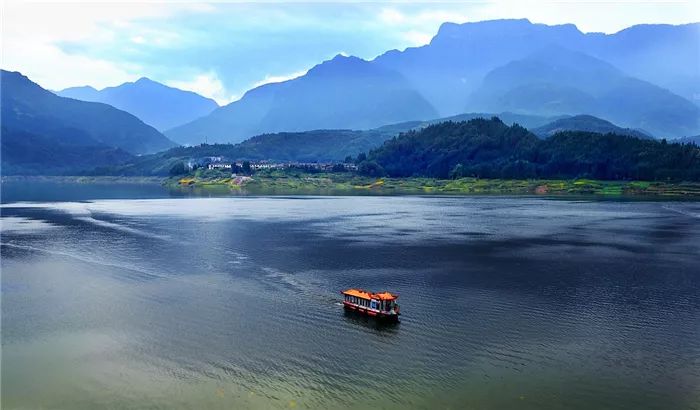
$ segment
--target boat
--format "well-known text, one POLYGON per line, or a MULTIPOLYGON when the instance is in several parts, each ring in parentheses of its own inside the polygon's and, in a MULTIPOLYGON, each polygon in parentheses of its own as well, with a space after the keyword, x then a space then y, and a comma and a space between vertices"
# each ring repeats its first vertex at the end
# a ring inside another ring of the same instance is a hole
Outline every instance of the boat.
POLYGON ((386 321, 398 322, 400 311, 399 305, 396 302, 398 295, 387 292, 374 293, 360 289, 352 288, 340 292, 344 297, 343 305, 345 310, 355 312, 386 321))

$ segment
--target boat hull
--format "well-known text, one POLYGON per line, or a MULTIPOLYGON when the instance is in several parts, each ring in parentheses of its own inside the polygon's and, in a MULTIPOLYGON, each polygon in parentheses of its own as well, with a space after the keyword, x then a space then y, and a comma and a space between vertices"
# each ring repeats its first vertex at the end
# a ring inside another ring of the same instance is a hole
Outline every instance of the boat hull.
POLYGON ((346 302, 343 302, 344 309, 347 311, 352 312, 369 317, 382 321, 387 322, 399 322, 399 314, 393 314, 385 312, 375 310, 371 309, 361 306, 346 302))

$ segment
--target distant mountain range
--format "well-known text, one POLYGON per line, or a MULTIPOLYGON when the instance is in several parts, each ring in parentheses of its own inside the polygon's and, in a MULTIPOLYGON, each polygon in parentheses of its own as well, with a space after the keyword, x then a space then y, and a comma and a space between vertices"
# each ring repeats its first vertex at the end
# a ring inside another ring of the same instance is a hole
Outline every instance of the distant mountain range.
POLYGON ((17 72, 2 72, 2 126, 3 170, 7 173, 80 173, 100 167, 104 172, 133 175, 164 175, 169 171, 169 164, 176 158, 195 158, 211 151, 211 155, 222 155, 238 159, 292 161, 338 161, 361 152, 367 152, 400 133, 424 128, 433 124, 450 121, 454 122, 497 116, 505 123, 522 125, 544 139, 560 131, 588 131, 651 138, 642 131, 619 127, 605 120, 588 115, 570 116, 542 116, 505 112, 497 114, 483 113, 468 113, 442 118, 400 122, 366 130, 318 130, 261 134, 236 145, 221 145, 175 149, 153 156, 132 157, 164 150, 175 145, 161 134, 132 115, 105 104, 85 102, 57 96, 37 85, 17 72))
POLYGON ((579 115, 570 117, 560 118, 542 126, 530 129, 533 133, 541 138, 548 138, 559 132, 570 131, 583 131, 604 134, 613 133, 611 134, 630 136, 642 139, 654 139, 651 135, 642 131, 619 127, 608 121, 589 115, 579 115))
POLYGON ((651 83, 627 76, 608 63, 585 54, 558 47, 548 47, 519 60, 513 61, 488 73, 480 86, 471 96, 469 105, 482 107, 487 110, 500 110, 543 115, 553 115, 567 113, 588 113, 603 117, 621 124, 632 124, 658 135, 685 135, 695 132, 700 125, 700 107, 681 97, 651 83))
POLYGON ((429 45, 384 53, 371 61, 339 55, 314 67, 304 75, 288 81, 263 85, 249 91, 239 100, 218 109, 215 101, 145 79, 100 90, 89 87, 69 88, 53 94, 18 73, 2 71, 2 126, 3 170, 44 169, 50 158, 52 173, 135 162, 131 156, 154 153, 180 144, 193 145, 203 142, 245 143, 225 146, 229 153, 253 159, 302 160, 338 160, 373 148, 401 132, 422 129, 439 122, 489 118, 496 113, 505 124, 519 124, 544 139, 571 130, 693 142, 700 133, 700 24, 635 26, 614 34, 582 33, 573 25, 550 26, 522 20, 496 20, 462 24, 444 23, 429 45), (164 129, 170 140, 152 126, 164 129))
POLYGON ((533 24, 527 20, 495 20, 462 24, 444 23, 429 45, 399 51, 392 50, 371 61, 339 56, 316 66, 305 75, 289 81, 261 86, 246 93, 242 99, 219 109, 204 117, 166 132, 174 141, 191 144, 204 141, 237 142, 261 133, 332 128, 366 129, 392 123, 448 116, 464 112, 504 112, 544 116, 591 114, 611 120, 626 128, 647 130, 660 137, 674 137, 697 134, 700 130, 700 109, 697 98, 700 89, 700 23, 677 26, 665 25, 635 26, 614 34, 582 33, 573 25, 555 25, 533 24))
POLYGON ((465 107, 465 97, 477 89, 490 71, 514 61, 523 59, 545 48, 563 48, 586 54, 611 64, 627 75, 656 84, 695 102, 700 88, 700 23, 681 25, 637 25, 613 34, 593 33, 582 33, 573 24, 557 25, 534 24, 526 19, 512 20, 495 20, 460 24, 444 23, 430 44, 402 51, 392 50, 376 58, 374 63, 396 70, 405 76, 443 115, 480 110, 478 106, 465 107))
POLYGON ((119 163, 130 159, 132 155, 152 153, 170 148, 176 145, 151 126, 145 124, 133 115, 106 104, 80 101, 58 96, 38 85, 19 73, 1 70, 0 74, 2 135, 2 164, 4 173, 64 173, 96 166, 119 163))
POLYGON ((317 129, 366 129, 402 121, 435 118, 439 114, 398 72, 381 67, 358 58, 339 55, 318 65, 301 77, 283 82, 264 85, 249 91, 239 100, 216 110, 208 116, 165 132, 172 140, 185 144, 199 143, 206 139, 210 142, 239 142, 256 134, 286 131, 301 131, 317 129))
POLYGON ((178 126, 209 114, 218 107, 217 103, 196 93, 167 86, 144 77, 134 82, 128 82, 115 87, 110 87, 99 90, 89 86, 75 87, 64 89, 56 93, 61 96, 85 101, 106 103, 134 115, 146 123, 162 131, 178 126))

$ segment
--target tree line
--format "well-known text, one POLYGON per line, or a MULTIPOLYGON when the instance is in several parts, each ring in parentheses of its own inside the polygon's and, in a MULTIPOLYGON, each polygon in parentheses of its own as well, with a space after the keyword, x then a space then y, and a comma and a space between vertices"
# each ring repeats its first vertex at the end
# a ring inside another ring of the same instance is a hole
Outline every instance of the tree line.
POLYGON ((398 135, 367 154, 360 154, 357 159, 359 172, 370 176, 455 178, 464 177, 520 179, 531 178, 588 178, 606 180, 673 180, 700 181, 700 148, 693 144, 669 143, 664 140, 651 140, 622 135, 574 131, 561 132, 542 140, 518 124, 509 127, 496 117, 489 119, 480 118, 462 122, 444 122, 398 135))

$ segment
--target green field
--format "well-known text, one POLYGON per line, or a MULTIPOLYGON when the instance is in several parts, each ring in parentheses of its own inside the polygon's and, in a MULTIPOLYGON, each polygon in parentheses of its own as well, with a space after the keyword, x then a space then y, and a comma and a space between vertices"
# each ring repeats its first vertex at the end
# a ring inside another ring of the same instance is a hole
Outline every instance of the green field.
POLYGON ((179 189, 228 191, 233 193, 269 195, 305 194, 310 195, 450 195, 542 195, 549 196, 572 195, 589 195, 615 197, 632 196, 700 197, 700 183, 625 181, 604 181, 583 179, 567 180, 541 180, 537 179, 519 180, 463 178, 455 179, 411 178, 372 178, 349 173, 310 173, 269 172, 254 174, 251 179, 242 181, 226 176, 189 177, 168 179, 166 183, 170 188, 179 189))

